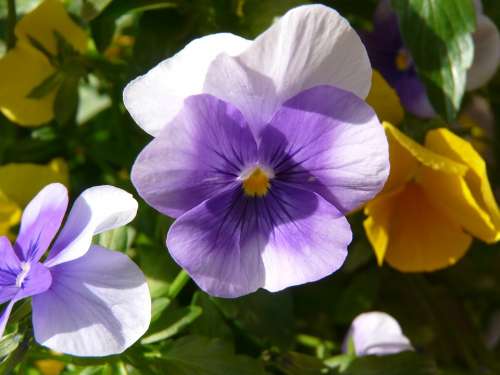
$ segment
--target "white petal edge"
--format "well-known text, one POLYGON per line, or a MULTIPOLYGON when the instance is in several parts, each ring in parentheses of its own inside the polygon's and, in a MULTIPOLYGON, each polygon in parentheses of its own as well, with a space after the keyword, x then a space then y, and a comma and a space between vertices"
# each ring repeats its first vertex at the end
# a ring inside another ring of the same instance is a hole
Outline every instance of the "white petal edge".
POLYGON ((51 269, 53 276, 53 284, 48 291, 33 297, 33 323, 35 338, 37 342, 53 350, 77 356, 88 356, 99 357, 121 353, 139 339, 148 329, 151 318, 151 300, 149 290, 143 273, 126 255, 93 245, 84 256, 72 262, 65 263, 51 269))
POLYGON ((138 207, 138 203, 130 193, 116 187, 107 185, 88 188, 75 201, 65 224, 59 235, 56 239, 45 265, 49 267, 76 259, 84 255, 90 247, 93 236, 100 233, 122 226, 127 224, 135 218, 138 207))
POLYGON ((144 75, 137 77, 126 86, 123 93, 123 98, 125 106, 137 124, 145 131, 153 136, 157 136, 163 127, 171 121, 180 110, 186 97, 203 93, 203 86, 210 63, 221 53, 226 53, 232 56, 242 52, 252 42, 245 39, 229 33, 220 33, 206 36, 192 41, 175 55, 161 62, 144 75))
POLYGON ((249 69, 272 79, 275 86, 278 106, 288 99, 306 89, 319 85, 331 85, 352 92, 359 97, 364 99, 370 91, 372 71, 367 52, 359 36, 346 19, 333 9, 322 5, 304 5, 293 9, 288 12, 277 22, 261 35, 243 52, 237 56, 238 61, 249 69))
POLYGON ((384 355, 400 353, 400 352, 414 350, 409 340, 404 334, 398 322, 390 315, 383 312, 374 311, 358 315, 353 321, 345 341, 346 344, 352 338, 357 356, 374 355, 384 355))
POLYGON ((498 29, 491 19, 483 15, 478 15, 477 20, 477 30, 473 33, 474 47, 474 59, 471 67, 467 73, 467 79, 466 88, 468 91, 477 89, 484 85, 493 77, 497 70, 500 60, 500 34, 498 29))

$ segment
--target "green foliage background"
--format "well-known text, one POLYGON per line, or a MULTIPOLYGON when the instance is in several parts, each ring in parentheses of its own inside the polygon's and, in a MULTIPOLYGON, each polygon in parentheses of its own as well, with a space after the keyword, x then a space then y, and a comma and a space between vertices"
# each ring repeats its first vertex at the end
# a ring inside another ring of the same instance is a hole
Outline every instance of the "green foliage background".
MULTIPOLYGON (((153 323, 144 338, 120 356, 98 359, 81 359, 50 352, 32 342, 29 325, 29 304, 20 304, 13 315, 13 330, 0 341, 0 373, 41 374, 36 365, 38 360, 52 358, 66 363, 64 374, 260 375, 268 374, 295 375, 345 374, 354 375, 433 375, 500 374, 500 349, 487 349, 483 337, 493 312, 500 310, 500 252, 497 246, 486 246, 478 242, 459 265, 428 275, 407 275, 377 265, 361 226, 362 213, 350 217, 355 236, 346 265, 340 271, 322 281, 272 294, 263 291, 235 300, 224 300, 210 297, 196 288, 173 262, 164 247, 164 237, 171 222, 142 203, 137 219, 128 227, 100 236, 98 241, 110 248, 128 253, 146 273, 153 298, 153 323), (370 310, 383 310, 398 318, 418 352, 391 356, 356 358, 352 354, 341 354, 343 339, 353 318, 358 314, 370 310)), ((67 7, 77 21, 89 30, 95 43, 90 74, 65 86, 56 108, 58 121, 33 130, 19 127, 0 116, 0 164, 15 162, 45 163, 56 157, 63 157, 69 164, 71 196, 76 197, 84 188, 99 184, 112 184, 134 192, 128 177, 132 162, 150 138, 130 119, 122 104, 122 90, 129 81, 179 50, 193 38, 225 30, 251 39, 267 28, 275 18, 295 6, 309 2, 298 0, 67 0, 67 7), (119 43, 126 35, 133 43, 119 43), (116 58, 106 59, 111 50, 116 58)), ((454 118, 463 94, 445 74, 428 78, 436 85, 431 98, 444 118, 454 118)), ((331 0, 321 2, 335 8, 357 28, 369 30, 377 0, 331 0)), ((500 114, 500 74, 481 93, 489 98, 498 118, 500 114)), ((485 12, 499 24, 500 16, 497 0, 484 0, 485 12)), ((0 3, 0 36, 8 33, 7 0, 0 3)), ((37 0, 17 0, 18 19, 37 0)), ((495 187, 500 185, 499 163, 488 170, 495 187)), ((412 31, 411 17, 404 18, 403 31, 412 31)), ((428 127, 413 119, 407 119, 406 125, 428 127)), ((494 143, 495 154, 500 161, 499 138, 494 143)), ((471 19, 463 20, 466 35, 471 19)), ((419 0, 413 0, 406 3, 418 6, 419 0)), ((425 63, 418 66, 425 75, 425 63)), ((451 53, 448 48, 436 53, 451 53)), ((461 60, 451 59, 452 63, 460 64, 461 60)))

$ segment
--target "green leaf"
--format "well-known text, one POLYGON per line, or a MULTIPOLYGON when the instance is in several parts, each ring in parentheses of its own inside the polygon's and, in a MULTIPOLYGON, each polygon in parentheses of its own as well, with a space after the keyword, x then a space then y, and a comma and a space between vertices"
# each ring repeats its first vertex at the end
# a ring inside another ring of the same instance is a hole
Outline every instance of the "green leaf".
POLYGON ((231 345, 219 339, 213 339, 197 336, 186 336, 174 342, 162 352, 162 374, 191 375, 265 375, 264 369, 260 361, 244 356, 235 354, 231 345))
POLYGON ((171 282, 175 279, 179 271, 179 267, 175 264, 165 249, 148 246, 140 246, 137 250, 137 254, 141 268, 145 274, 152 298, 167 296, 171 282))
POLYGON ((83 0, 81 6, 80 12, 81 16, 84 20, 89 21, 93 19, 99 15, 113 0, 83 0))
POLYGON ((193 333, 204 336, 216 338, 220 338, 232 341, 233 335, 231 330, 221 313, 212 299, 212 298, 202 291, 198 291, 193 295, 192 305, 200 306, 203 310, 202 316, 196 320, 190 330, 193 333))
POLYGON ((140 341, 144 345, 150 344, 167 339, 179 333, 183 329, 189 325, 201 315, 203 311, 200 307, 196 306, 188 306, 188 307, 176 310, 170 313, 167 325, 167 328, 162 329, 146 336, 140 341))
POLYGON ((273 344, 286 349, 290 347, 294 340, 294 330, 293 307, 291 295, 288 291, 277 293, 270 293, 266 291, 260 290, 255 293, 234 300, 222 299, 213 299, 227 319, 234 321, 236 325, 254 338, 261 345, 273 344))
POLYGON ((286 375, 318 375, 325 374, 325 366, 322 361, 317 358, 312 356, 294 352, 289 352, 284 355, 279 357, 276 362, 276 366, 286 375))
POLYGON ((413 352, 405 352, 396 355, 378 356, 370 356, 360 357, 350 363, 346 371, 342 372, 343 375, 438 375, 439 372, 433 360, 429 358, 413 352))
POLYGON ((417 68, 418 74, 425 84, 430 101, 437 112, 445 119, 450 122, 454 120, 460 108, 461 102, 465 89, 467 69, 471 66, 474 52, 473 41, 471 35, 475 27, 475 15, 472 0, 392 0, 392 4, 399 17, 402 36, 405 44, 409 49, 417 68))
POLYGON ((55 118, 58 124, 62 125, 66 124, 72 120, 76 113, 78 104, 78 86, 80 77, 71 75, 65 77, 56 95, 54 103, 54 112, 55 118))
POLYGON ((100 234, 94 238, 94 243, 103 247, 114 250, 125 252, 130 249, 131 246, 136 234, 136 230, 130 226, 123 226, 100 234))
POLYGON ((125 1, 115 1, 108 5, 101 14, 91 21, 91 29, 93 38, 99 51, 104 51, 111 41, 115 31, 115 22, 118 18, 127 13, 133 11, 140 11, 165 8, 176 7, 180 0, 129 0, 125 1))
POLYGON ((28 93, 27 98, 32 99, 38 99, 42 98, 46 96, 57 88, 61 83, 64 79, 64 76, 59 72, 54 72, 38 85, 36 86, 28 93))
POLYGON ((8 355, 16 349, 19 345, 21 341, 22 337, 23 336, 17 333, 12 333, 1 338, 0 343, 0 358, 6 357, 8 355))

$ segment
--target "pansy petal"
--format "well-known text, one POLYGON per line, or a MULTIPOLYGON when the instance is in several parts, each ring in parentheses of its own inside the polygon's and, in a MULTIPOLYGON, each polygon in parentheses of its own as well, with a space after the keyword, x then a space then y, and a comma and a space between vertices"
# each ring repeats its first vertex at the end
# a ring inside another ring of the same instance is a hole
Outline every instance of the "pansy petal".
POLYGON ((138 267, 124 254, 107 250, 93 245, 85 255, 73 261, 62 264, 52 268, 53 280, 52 286, 47 292, 33 297, 33 323, 35 338, 37 342, 56 351, 78 356, 104 356, 121 353, 146 332, 150 322, 151 301, 145 277, 138 267))
POLYGON ((403 120, 404 112, 397 94, 394 89, 389 86, 389 85, 378 71, 373 70, 371 89, 366 99, 366 101, 375 111, 379 119, 397 125, 403 120))
POLYGON ((78 197, 73 206, 66 222, 63 228, 54 243, 45 264, 50 267, 73 260, 82 256, 89 250, 93 236, 106 231, 128 224, 135 217, 138 208, 138 204, 131 194, 121 189, 107 185, 91 187, 86 190, 78 197))
MULTIPOLYGON (((332 85, 351 92, 364 99, 369 91, 371 79, 371 68, 366 51, 359 37, 346 20, 333 9, 320 5, 307 5, 292 9, 253 42, 231 62, 230 59, 218 59, 212 63, 207 79, 211 80, 221 74, 229 80, 222 87, 207 81, 205 88, 207 92, 236 105, 246 115, 255 108, 261 106, 260 120, 254 125, 258 126, 270 120, 275 110, 285 101, 304 90, 319 85, 332 85), (249 80, 252 84, 243 85, 238 81, 242 78, 239 74, 232 77, 220 72, 229 71, 227 64, 239 65, 253 76, 249 80), (273 85, 273 89, 262 93, 260 88, 273 85)), ((249 122, 255 120, 247 118, 249 122)))
POLYGON ((65 214, 68 203, 68 195, 67 190, 63 184, 55 183, 47 186, 38 193, 27 206, 24 211, 22 216, 20 230, 14 247, 20 259, 24 261, 32 261, 37 262, 46 251, 59 229, 65 214))
POLYGON ((27 97, 34 87, 38 86, 54 72, 54 68, 49 63, 45 56, 23 40, 19 40, 13 49, 9 50, 4 57, 0 59, 0 91, 0 109, 6 117, 12 121, 25 126, 36 126, 50 121, 53 117, 53 105, 56 92, 55 89, 41 98, 35 99, 27 97))
POLYGON ((55 54, 57 51, 57 40, 53 32, 58 32, 68 42, 81 53, 85 52, 87 45, 87 36, 84 30, 77 25, 71 18, 66 11, 63 4, 60 0, 43 0, 38 7, 24 16, 16 25, 15 32, 18 39, 26 39, 28 35, 34 38, 39 42, 50 52, 55 54))
POLYGON ((179 218, 172 226, 167 237, 167 246, 174 259, 185 268, 201 288, 210 294, 222 297, 236 297, 253 292, 262 287, 274 292, 293 285, 315 281, 334 272, 342 265, 347 253, 346 249, 351 240, 351 231, 346 219, 337 209, 315 193, 286 186, 278 182, 274 182, 268 194, 261 198, 247 198, 238 186, 231 191, 226 191, 202 203, 179 218))
POLYGON ((34 196, 48 184, 58 182, 67 186, 69 181, 68 174, 68 168, 66 162, 62 159, 53 159, 50 163, 46 164, 18 163, 10 163, 0 167, 0 190, 4 192, 8 198, 12 200, 20 206, 25 207, 34 196))
MULTIPOLYGON (((347 247, 353 238, 349 223, 340 211, 316 193, 296 189, 283 185, 280 192, 275 183, 274 188, 271 193, 273 199, 269 198, 267 216, 260 228, 261 235, 268 233, 269 238, 262 250, 262 258, 265 270, 265 281, 264 288, 272 292, 278 291, 291 286, 316 281, 329 275, 338 270, 343 264, 347 255, 347 247)), ((255 240, 250 239, 250 244, 255 240)))
POLYGON ((374 355, 383 355, 396 354, 405 351, 411 351, 413 348, 410 342, 403 332, 398 322, 391 316, 383 312, 369 312, 358 315, 353 321, 348 335, 348 339, 352 338, 356 354, 359 356, 374 355))
POLYGON ((304 188, 308 188, 317 192, 343 212, 351 211, 376 195, 383 186, 389 173, 388 146, 384 131, 373 110, 362 100, 350 92, 329 86, 318 86, 301 93, 288 101, 277 111, 270 124, 261 134, 261 152, 265 163, 269 164, 278 178, 304 188))
POLYGON ((12 311, 15 301, 10 301, 2 312, 0 316, 0 338, 2 337, 6 327, 8 320, 9 317, 12 311))
POLYGON ((10 242, 7 237, 3 236, 0 239, 0 305, 14 298, 19 289, 15 286, 17 274, 21 269, 21 263, 16 254, 10 242))
POLYGON ((480 14, 477 18, 477 26, 476 30, 473 34, 474 46, 474 59, 472 64, 467 73, 467 77, 466 90, 472 90, 479 88, 485 84, 493 77, 497 70, 500 60, 500 34, 498 29, 494 22, 489 18, 480 14))
POLYGON ((222 192, 197 206, 178 218, 170 228, 166 241, 169 252, 176 262, 187 271, 200 288, 211 295, 228 298, 233 298, 254 292, 264 284, 264 271, 259 249, 242 249, 242 238, 241 227, 249 225, 245 222, 248 215, 254 214, 257 219, 256 205, 257 201, 246 199, 240 187, 235 185, 231 190, 222 192))
POLYGON ((144 149, 138 157, 132 169, 132 182, 142 198, 155 209, 169 216, 176 217, 218 193, 236 180, 247 163, 254 163, 256 159, 256 144, 247 124, 239 111, 231 105, 209 95, 204 94, 188 98, 182 111, 169 126, 144 149))
POLYGON ((473 195, 468 185, 463 177, 448 175, 426 168, 420 172, 419 179, 419 183, 427 193, 430 200, 438 207, 463 226, 466 231, 476 237, 486 242, 492 243, 500 239, 500 228, 496 228, 488 212, 483 209, 473 195))
POLYGON ((385 122, 384 125, 389 143, 396 142, 405 149, 420 163, 429 168, 451 174, 463 176, 467 173, 468 168, 466 164, 456 159, 454 159, 443 153, 430 147, 426 144, 427 148, 421 145, 390 124, 385 122))
POLYGON ((473 195, 480 205, 490 216, 490 218, 497 232, 497 241, 500 236, 500 211, 490 185, 487 173, 486 164, 478 152, 474 149, 470 143, 444 128, 440 128, 428 132, 426 138, 426 147, 432 150, 469 167, 467 174, 465 176, 465 180, 473 195))
POLYGON ((363 224, 367 237, 372 246, 376 256, 379 266, 382 265, 389 245, 390 235, 390 230, 393 211, 398 201, 398 196, 400 189, 386 193, 380 194, 375 198, 366 204, 364 212, 367 217, 363 224))
POLYGON ((429 100, 425 86, 418 76, 416 74, 404 76, 397 80, 393 84, 400 97, 401 103, 406 110, 416 116, 423 118, 435 118, 437 115, 429 100))
POLYGON ((243 38, 227 33, 219 33, 193 40, 182 50, 172 57, 162 62, 144 75, 137 78, 128 84, 123 93, 124 104, 133 118, 145 131, 154 136, 158 135, 165 125, 170 122, 181 109, 183 105, 184 99, 192 95, 201 94, 209 65, 222 52, 233 55, 241 52, 251 42, 243 38))
POLYGON ((472 237, 464 232, 460 225, 438 208, 433 205, 422 188, 414 183, 408 183, 404 189, 400 192, 391 217, 389 229, 389 242, 385 256, 385 260, 393 267, 404 272, 418 272, 433 271, 447 267, 454 264, 464 256, 472 241, 472 237))
POLYGON ((25 298, 37 295, 44 292, 48 290, 52 283, 52 277, 51 273, 47 267, 40 263, 23 264, 23 266, 28 268, 22 269, 27 271, 22 280, 18 278, 24 275, 19 273, 17 281, 21 283, 18 286, 18 291, 14 299, 15 301, 25 298))

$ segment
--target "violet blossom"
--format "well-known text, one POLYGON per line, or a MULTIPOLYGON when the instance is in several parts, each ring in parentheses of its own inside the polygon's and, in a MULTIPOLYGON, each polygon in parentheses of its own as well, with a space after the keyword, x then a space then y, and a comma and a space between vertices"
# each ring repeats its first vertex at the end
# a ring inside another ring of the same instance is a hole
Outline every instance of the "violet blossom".
POLYGON ((0 303, 8 303, 0 317, 0 337, 4 331, 14 304, 24 298, 32 297, 32 318, 34 335, 37 342, 56 351, 79 356, 102 356, 120 353, 131 345, 144 334, 149 325, 151 303, 148 288, 143 273, 126 255, 91 244, 93 235, 127 224, 136 216, 137 202, 129 193, 111 186, 97 186, 85 190, 75 202, 63 228, 54 240, 63 220, 68 204, 67 191, 63 184, 53 183, 41 190, 24 210, 18 237, 13 247, 7 237, 0 237, 0 303), (47 258, 43 261, 43 256, 50 246, 47 258))
POLYGON ((324 278, 342 266, 353 235, 345 215, 373 197, 383 186, 388 174, 388 148, 383 129, 373 110, 363 100, 370 88, 371 70, 366 52, 358 36, 345 19, 332 9, 319 5, 296 7, 252 42, 230 34, 216 34, 193 41, 180 52, 129 84, 124 93, 125 105, 138 124, 156 138, 140 153, 132 169, 132 182, 145 201, 160 212, 177 219, 168 232, 166 243, 171 255, 205 292, 222 297, 237 297, 262 288, 272 291, 324 278))
POLYGON ((344 342, 343 351, 347 353, 349 343, 351 339, 357 356, 376 355, 385 355, 396 354, 401 352, 414 350, 409 340, 404 334, 397 320, 388 314, 383 312, 374 311, 361 314, 354 319, 344 342))

